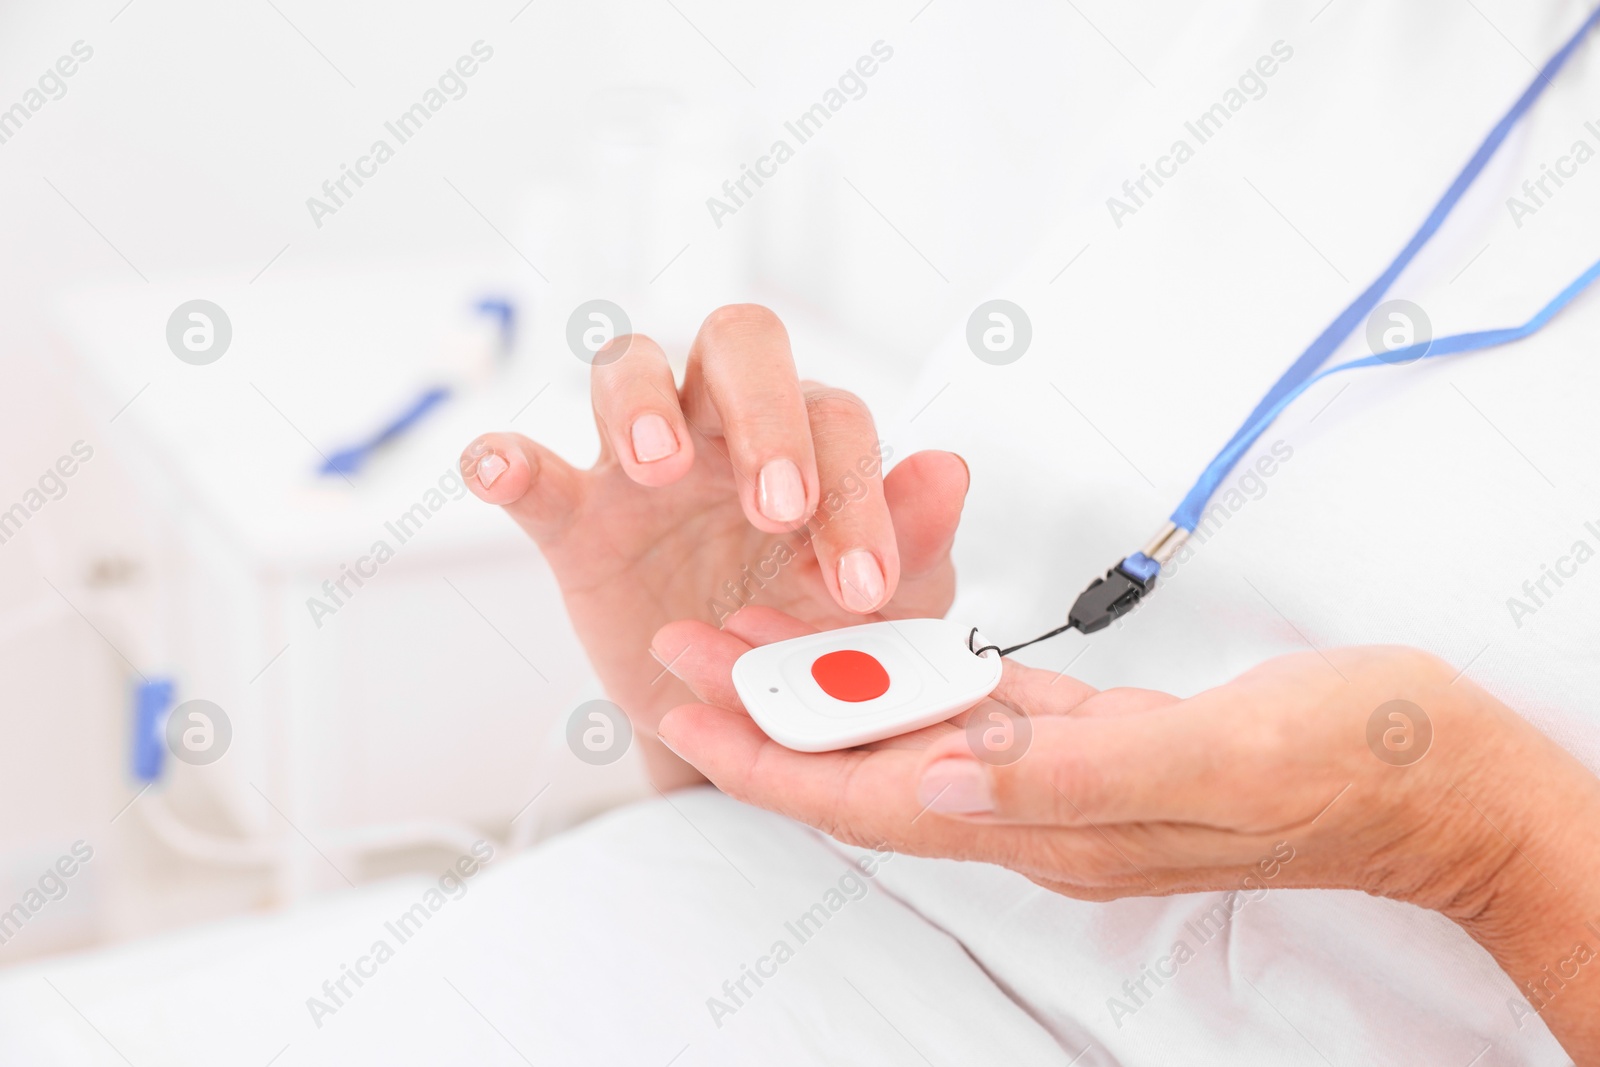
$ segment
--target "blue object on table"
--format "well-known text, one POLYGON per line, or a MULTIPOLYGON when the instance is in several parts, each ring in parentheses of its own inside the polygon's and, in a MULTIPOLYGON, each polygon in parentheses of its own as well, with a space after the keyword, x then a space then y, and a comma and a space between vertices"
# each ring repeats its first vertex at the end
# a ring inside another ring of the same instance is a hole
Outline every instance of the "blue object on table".
POLYGON ((175 692, 175 682, 169 678, 157 678, 144 681, 135 688, 134 726, 132 751, 133 773, 139 781, 149 783, 159 779, 163 771, 166 752, 165 737, 166 716, 170 710, 175 692))
MULTIPOLYGON (((435 407, 450 397, 452 390, 446 386, 440 385, 428 389, 403 412, 368 439, 353 446, 338 450, 328 456, 320 469, 320 474, 344 476, 356 473, 377 449, 410 429, 435 407)), ((516 307, 509 299, 501 297, 484 297, 474 305, 474 312, 494 318, 496 323, 498 356, 504 360, 514 348, 516 320, 516 307)))
POLYGON ((443 386, 435 386, 424 393, 403 412, 367 440, 354 446, 336 451, 326 459, 319 472, 325 475, 347 475, 355 473, 377 449, 407 431, 431 410, 451 395, 451 390, 443 386))
POLYGON ((509 356, 514 347, 516 320, 516 312, 514 304, 509 299, 498 297, 486 297, 475 305, 475 311, 495 317, 499 331, 498 346, 501 359, 509 356))

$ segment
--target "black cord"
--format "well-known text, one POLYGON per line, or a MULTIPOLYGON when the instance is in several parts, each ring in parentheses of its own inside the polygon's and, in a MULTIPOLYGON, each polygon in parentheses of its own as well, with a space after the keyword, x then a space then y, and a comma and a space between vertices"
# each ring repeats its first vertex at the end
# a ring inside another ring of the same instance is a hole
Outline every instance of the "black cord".
POLYGON ((977 632, 976 626, 969 632, 968 645, 970 651, 979 656, 992 649, 1002 657, 1076 628, 1086 635, 1100 631, 1130 611, 1155 587, 1156 573, 1143 574, 1140 569, 1124 570, 1131 560, 1140 559, 1148 566, 1160 566, 1140 553, 1108 570, 1104 577, 1095 579, 1077 598, 1068 614, 1068 622, 1032 639, 1007 647, 991 644, 978 648, 972 648, 977 632))
POLYGON ((1076 623, 1070 621, 1065 624, 1037 637, 1021 643, 1005 648, 995 644, 989 644, 972 650, 972 642, 977 633, 977 628, 973 627, 969 634, 969 649, 976 655, 980 656, 985 652, 991 649, 996 651, 1003 657, 1028 646, 1038 643, 1058 635, 1075 627, 1076 623))
POLYGON ((980 648, 973 648, 973 642, 977 635, 978 629, 974 626, 969 632, 968 643, 969 649, 973 654, 981 657, 983 653, 991 649, 995 650, 1003 656, 1004 653, 1000 646, 993 644, 986 645, 980 648))
POLYGON ((1074 628, 1077 623, 1069 622, 1046 633, 1030 640, 1011 646, 1000 651, 1001 656, 1005 656, 1030 645, 1044 641, 1074 628))

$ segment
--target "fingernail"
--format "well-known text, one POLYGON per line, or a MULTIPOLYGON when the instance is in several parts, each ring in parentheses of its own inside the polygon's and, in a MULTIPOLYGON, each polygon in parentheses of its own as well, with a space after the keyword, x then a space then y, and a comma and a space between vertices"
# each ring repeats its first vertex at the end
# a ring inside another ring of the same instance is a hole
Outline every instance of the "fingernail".
POLYGON ((805 498, 805 488, 798 467, 790 459, 780 458, 769 461, 761 470, 758 477, 758 508, 764 516, 775 522, 795 522, 804 518, 805 498))
POLYGON ((658 741, 674 755, 680 759, 684 759, 681 755, 666 738, 665 736, 658 732, 656 736, 658 741))
POLYGON ((849 610, 864 613, 869 612, 878 607, 884 595, 885 579, 881 568, 875 556, 865 549, 854 549, 844 554, 839 561, 838 575, 842 601, 849 610))
POLYGON ((975 761, 957 758, 939 760, 924 772, 918 787, 918 801, 927 810, 944 814, 978 814, 993 813, 995 805, 987 774, 975 761))
POLYGON ((658 413, 651 412, 642 415, 634 421, 631 431, 632 444, 637 463, 650 463, 669 457, 678 451, 677 440, 668 422, 658 413))
POLYGON ((506 460, 496 453, 490 453, 482 458, 478 463, 476 473, 481 486, 486 489, 490 488, 497 479, 507 470, 509 465, 506 460))

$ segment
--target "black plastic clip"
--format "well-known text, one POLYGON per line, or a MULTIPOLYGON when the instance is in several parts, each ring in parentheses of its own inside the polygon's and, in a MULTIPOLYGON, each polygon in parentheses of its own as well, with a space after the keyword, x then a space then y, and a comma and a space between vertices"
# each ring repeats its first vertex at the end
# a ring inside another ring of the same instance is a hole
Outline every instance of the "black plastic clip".
POLYGON ((1131 611, 1155 585, 1155 578, 1144 579, 1129 573, 1120 564, 1108 571, 1104 577, 1097 579, 1080 594, 1069 612, 1069 624, 1084 634, 1094 633, 1105 628, 1117 619, 1131 611))

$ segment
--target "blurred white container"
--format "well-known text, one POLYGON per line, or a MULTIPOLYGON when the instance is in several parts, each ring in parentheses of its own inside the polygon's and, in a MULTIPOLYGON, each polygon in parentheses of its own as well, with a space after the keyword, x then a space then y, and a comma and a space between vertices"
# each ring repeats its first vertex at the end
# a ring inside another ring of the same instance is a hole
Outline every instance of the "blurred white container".
POLYGON ((223 844, 215 858, 267 856, 280 902, 360 876, 362 856, 420 845, 455 847, 478 836, 532 838, 634 793, 641 787, 631 760, 598 770, 565 754, 560 726, 577 703, 602 694, 567 624, 554 581, 536 549, 505 516, 469 497, 455 472, 459 449, 483 429, 515 427, 586 463, 595 449, 585 367, 531 335, 544 328, 532 299, 470 269, 434 267, 267 276, 258 285, 154 285, 85 294, 70 301, 62 318, 63 337, 86 371, 92 402, 107 419, 104 445, 134 474, 154 516, 148 574, 157 605, 150 615, 104 619, 108 634, 145 675, 174 677, 179 701, 204 698, 222 707, 232 722, 232 747, 217 763, 193 767, 173 760, 145 804, 171 845, 206 855, 164 822, 198 826, 223 844), (368 435, 443 376, 458 392, 346 480, 316 473, 324 456, 368 435), (232 321, 232 346, 216 363, 190 366, 168 350, 165 325, 174 308, 196 296, 214 301, 232 321), (523 342, 501 373, 485 383, 471 339, 472 304, 502 294, 518 303, 523 342), (382 541, 394 551, 372 577, 334 598, 325 589, 382 541), (559 778, 531 809, 529 799, 559 778))

